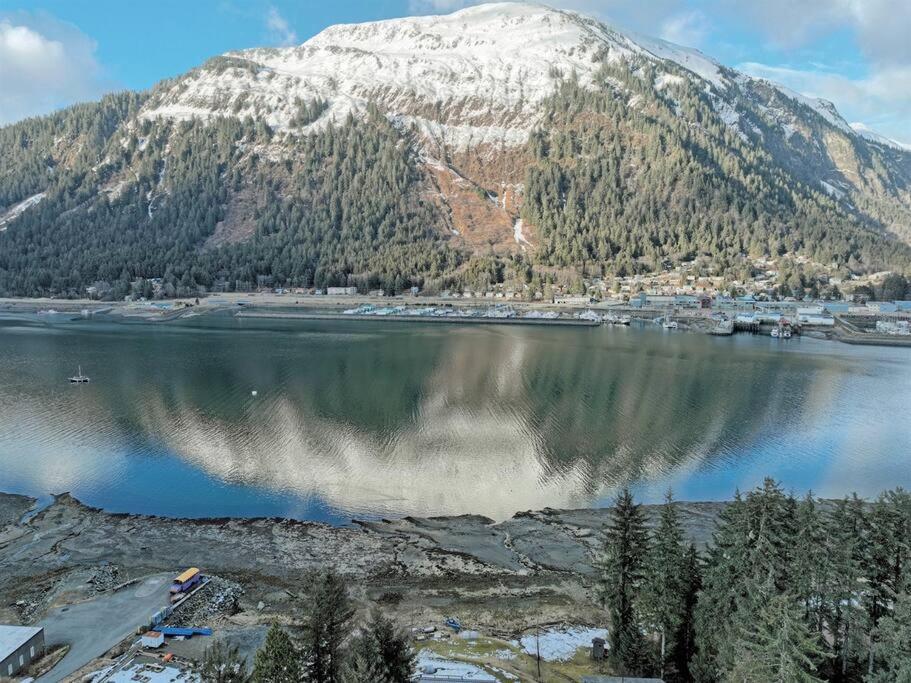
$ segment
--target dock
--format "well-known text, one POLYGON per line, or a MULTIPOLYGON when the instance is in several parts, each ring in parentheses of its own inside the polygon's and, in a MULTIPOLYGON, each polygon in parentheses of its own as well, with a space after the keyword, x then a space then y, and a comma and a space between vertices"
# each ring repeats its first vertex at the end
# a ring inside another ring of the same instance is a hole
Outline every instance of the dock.
POLYGON ((558 318, 552 319, 538 318, 463 316, 366 315, 350 315, 335 313, 321 313, 286 311, 259 311, 243 310, 234 314, 234 318, 284 319, 301 320, 362 321, 375 322, 392 321, 390 322, 476 324, 523 325, 548 326, 595 327, 602 325, 601 321, 572 318, 558 318))

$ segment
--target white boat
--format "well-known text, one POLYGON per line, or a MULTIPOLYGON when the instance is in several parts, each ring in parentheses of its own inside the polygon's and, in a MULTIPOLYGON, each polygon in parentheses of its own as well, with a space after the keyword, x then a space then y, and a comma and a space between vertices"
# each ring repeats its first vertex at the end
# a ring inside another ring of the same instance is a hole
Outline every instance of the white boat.
POLYGON ((779 326, 775 327, 771 330, 771 334, 772 338, 787 339, 791 338, 792 333, 789 327, 779 326))
POLYGON ((678 329, 678 324, 676 321, 670 320, 665 320, 663 323, 663 328, 668 330, 673 329, 678 329))
POLYGON ((78 374, 69 378, 69 382, 73 384, 81 384, 90 382, 90 378, 82 374, 81 364, 78 369, 78 374))

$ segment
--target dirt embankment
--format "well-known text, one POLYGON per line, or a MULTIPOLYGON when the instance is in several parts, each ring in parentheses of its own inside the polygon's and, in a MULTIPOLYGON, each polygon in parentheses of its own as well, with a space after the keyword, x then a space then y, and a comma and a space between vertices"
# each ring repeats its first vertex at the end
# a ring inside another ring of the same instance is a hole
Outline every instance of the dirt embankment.
MULTIPOLYGON (((99 568, 115 567, 118 582, 155 572, 194 566, 237 582, 243 588, 240 609, 259 620, 288 617, 294 613, 296 595, 306 591, 305 571, 330 567, 350 578, 353 592, 365 604, 378 603, 412 623, 455 612, 488 632, 513 633, 534 624, 563 621, 578 623, 597 618, 597 608, 589 594, 610 510, 549 510, 519 514, 500 524, 483 517, 407 518, 394 521, 364 522, 345 527, 278 519, 230 519, 184 520, 108 513, 88 507, 66 494, 27 521, 19 521, 32 500, 0 495, 0 621, 34 621, 51 606, 78 601, 98 591, 99 568)), ((708 539, 722 503, 679 504, 688 534, 700 545, 708 539)), ((650 521, 656 521, 658 508, 646 508, 650 521)))

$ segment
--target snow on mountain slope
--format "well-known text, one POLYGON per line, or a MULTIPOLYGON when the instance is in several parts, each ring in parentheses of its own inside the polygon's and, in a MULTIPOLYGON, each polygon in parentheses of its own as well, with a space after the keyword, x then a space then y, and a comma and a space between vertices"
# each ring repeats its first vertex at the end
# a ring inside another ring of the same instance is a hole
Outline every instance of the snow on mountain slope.
MULTIPOLYGON (((429 139, 456 150, 491 144, 512 146, 524 143, 540 117, 540 103, 553 93, 559 81, 574 74, 584 86, 592 83, 603 62, 614 63, 639 57, 655 64, 658 75, 654 87, 661 89, 680 80, 675 67, 685 69, 711 93, 714 106, 725 122, 742 134, 735 84, 749 92, 756 84, 766 84, 820 115, 828 123, 847 135, 857 135, 830 102, 809 98, 778 85, 741 74, 694 50, 656 39, 621 32, 580 14, 521 1, 477 5, 448 15, 407 18, 359 24, 332 26, 298 47, 250 49, 229 54, 188 74, 169 90, 154 98, 143 114, 146 118, 205 118, 215 115, 253 116, 278 129, 316 129, 365 109, 373 101, 392 119, 403 125, 414 124, 429 139), (326 100, 328 107, 318 121, 294 125, 302 101, 326 100)), ((794 129, 794 112, 765 111, 760 105, 759 112, 785 129, 789 138, 794 129)))
MULTIPOLYGON (((187 118, 226 114, 264 118, 273 128, 290 129, 300 102, 324 99, 330 104, 322 120, 308 125, 319 127, 363 109, 372 100, 402 124, 415 124, 429 137, 459 149, 486 143, 521 145, 539 119, 540 103, 553 93, 559 81, 574 74, 584 86, 592 82, 603 62, 613 63, 638 56, 660 64, 662 60, 671 60, 720 89, 728 85, 721 66, 698 52, 653 39, 632 38, 580 14, 524 3, 483 4, 443 16, 428 16, 330 27, 299 47, 279 49, 252 49, 225 55, 233 66, 217 65, 192 72, 151 104, 143 115, 148 118, 187 118)), ((678 77, 662 73, 662 85, 678 77)))
POLYGON ((896 149, 907 152, 911 152, 911 146, 892 139, 886 136, 880 134, 870 128, 865 124, 861 122, 853 122, 850 125, 854 132, 869 141, 887 146, 896 149))

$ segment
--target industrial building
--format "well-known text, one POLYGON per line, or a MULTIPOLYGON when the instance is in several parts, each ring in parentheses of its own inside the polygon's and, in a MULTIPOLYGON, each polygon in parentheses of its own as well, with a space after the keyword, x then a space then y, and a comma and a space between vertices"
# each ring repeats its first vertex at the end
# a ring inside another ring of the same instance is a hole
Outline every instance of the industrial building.
POLYGON ((10 678, 23 670, 33 662, 43 656, 44 650, 44 630, 40 627, 28 627, 8 625, 0 625, 0 678, 10 678))

